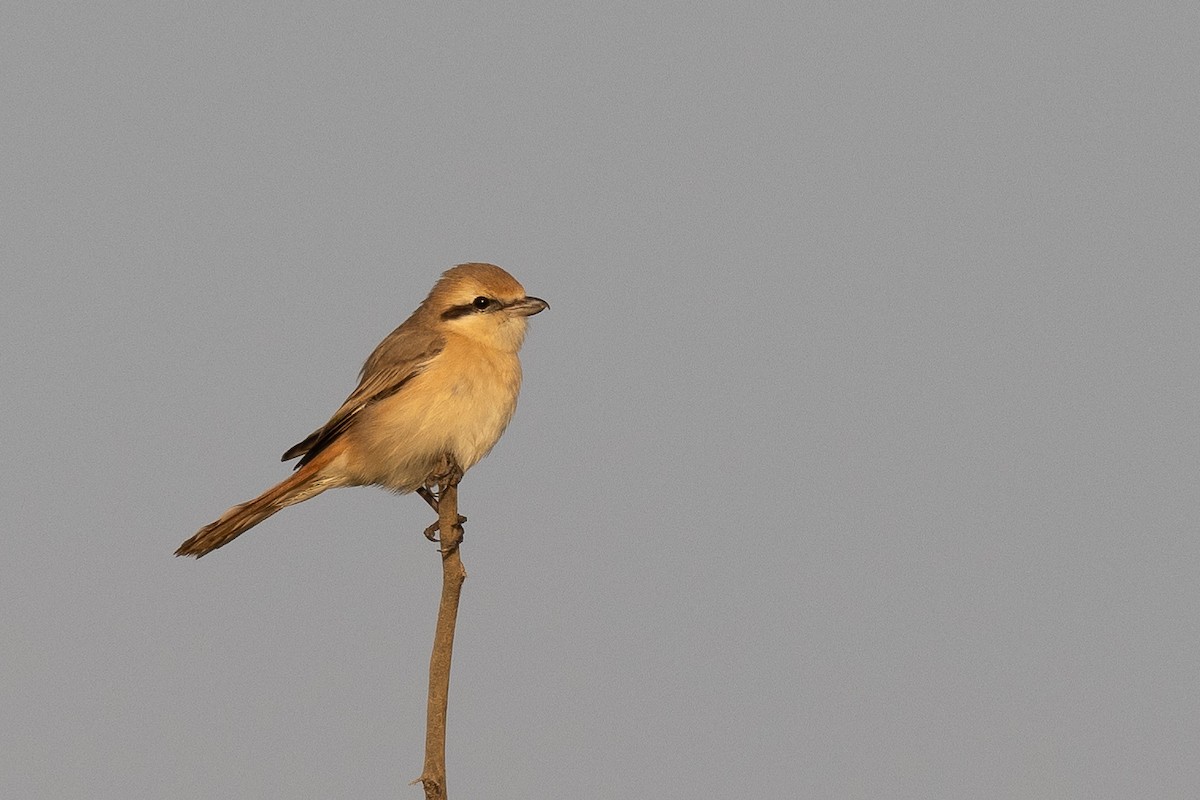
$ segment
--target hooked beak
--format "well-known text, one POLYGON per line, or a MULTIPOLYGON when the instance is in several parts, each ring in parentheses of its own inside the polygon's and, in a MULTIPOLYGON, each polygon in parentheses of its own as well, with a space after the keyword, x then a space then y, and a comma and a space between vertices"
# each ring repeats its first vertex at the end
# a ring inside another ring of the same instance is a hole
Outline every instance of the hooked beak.
POLYGON ((531 316, 541 312, 549 307, 548 303, 540 298, 532 297, 526 297, 522 299, 507 305, 506 310, 512 311, 523 316, 531 316))

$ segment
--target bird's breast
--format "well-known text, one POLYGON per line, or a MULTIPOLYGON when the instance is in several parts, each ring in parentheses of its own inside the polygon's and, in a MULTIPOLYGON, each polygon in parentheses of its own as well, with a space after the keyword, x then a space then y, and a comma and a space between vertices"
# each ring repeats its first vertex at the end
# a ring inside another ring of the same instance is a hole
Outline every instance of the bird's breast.
POLYGON ((452 452, 462 469, 469 469, 489 452, 501 436, 514 413, 521 380, 520 364, 516 355, 477 345, 473 342, 451 340, 424 370, 395 394, 365 407, 348 432, 361 482, 382 485, 398 491, 410 491, 422 485, 444 453, 452 452))

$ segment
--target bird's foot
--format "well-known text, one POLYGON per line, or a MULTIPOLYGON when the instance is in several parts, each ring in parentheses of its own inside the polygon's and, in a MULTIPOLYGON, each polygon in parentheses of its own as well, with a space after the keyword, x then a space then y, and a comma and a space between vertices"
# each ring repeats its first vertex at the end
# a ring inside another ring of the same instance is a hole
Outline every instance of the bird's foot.
MULTIPOLYGON (((441 458, 435 468, 416 491, 434 511, 440 513, 440 502, 445 492, 457 486, 463 475, 463 471, 452 454, 446 453, 441 458)), ((424 529, 424 534, 427 539, 434 542, 442 541, 438 535, 441 519, 424 529)), ((468 519, 459 513, 455 525, 457 536, 453 547, 440 550, 445 553, 453 549, 462 538, 463 534, 462 524, 468 519)))
MULTIPOLYGON (((432 542, 436 542, 440 541, 438 534, 439 532, 440 521, 436 521, 424 530, 424 534, 427 539, 432 542)), ((467 518, 459 513, 456 527, 461 531, 458 538, 460 542, 463 537, 462 528, 462 524, 467 522, 467 518)))
POLYGON ((423 498, 433 510, 438 511, 440 498, 446 489, 452 486, 457 486, 463 476, 463 471, 451 455, 447 454, 442 457, 434 471, 425 479, 424 484, 415 490, 418 495, 423 498))

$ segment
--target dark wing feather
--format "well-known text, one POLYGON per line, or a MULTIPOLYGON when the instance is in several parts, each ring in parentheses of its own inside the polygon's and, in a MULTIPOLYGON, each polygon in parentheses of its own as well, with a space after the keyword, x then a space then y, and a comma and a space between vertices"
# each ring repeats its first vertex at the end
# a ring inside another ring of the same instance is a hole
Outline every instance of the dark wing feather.
POLYGON ((358 386, 326 424, 284 453, 283 462, 303 455, 295 468, 305 465, 343 433, 355 417, 364 407, 397 393, 428 364, 444 348, 444 339, 433 331, 420 330, 411 319, 382 341, 364 365, 358 386))

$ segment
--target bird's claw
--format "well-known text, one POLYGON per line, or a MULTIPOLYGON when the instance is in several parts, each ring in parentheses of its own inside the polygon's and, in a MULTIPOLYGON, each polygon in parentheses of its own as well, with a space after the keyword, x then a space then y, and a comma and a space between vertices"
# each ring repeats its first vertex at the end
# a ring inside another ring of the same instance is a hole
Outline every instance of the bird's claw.
MULTIPOLYGON (((443 455, 435 470, 427 477, 423 485, 415 490, 435 512, 440 512, 440 501, 443 494, 448 488, 457 486, 463 475, 463 471, 451 454, 447 453, 443 455)), ((440 519, 424 529, 424 535, 430 542, 441 542, 439 535, 440 519)), ((457 541, 461 541, 463 534, 462 524, 468 519, 459 513, 454 527, 457 528, 457 541)), ((446 548, 439 552, 450 552, 446 548)))
MULTIPOLYGON (((461 524, 455 524, 454 529, 456 534, 448 546, 439 547, 438 552, 444 556, 457 550, 464 537, 465 533, 461 524)), ((441 541, 439 538, 437 541, 441 541)))
MULTIPOLYGON (((424 530, 424 534, 427 539, 432 542, 436 542, 440 541, 438 534, 439 531, 440 521, 435 521, 424 530)), ((462 527, 463 523, 468 522, 467 518, 459 513, 455 527, 460 530, 459 538, 460 542, 463 537, 463 531, 462 527)))

